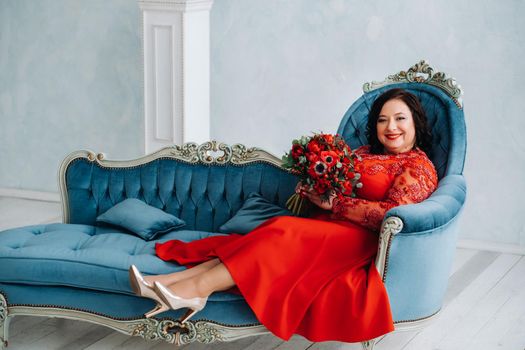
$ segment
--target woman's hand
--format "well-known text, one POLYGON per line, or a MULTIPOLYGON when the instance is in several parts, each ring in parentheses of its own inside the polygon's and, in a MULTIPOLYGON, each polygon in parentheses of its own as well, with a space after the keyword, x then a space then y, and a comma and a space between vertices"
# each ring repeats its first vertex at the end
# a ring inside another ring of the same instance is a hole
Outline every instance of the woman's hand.
POLYGON ((316 191, 312 189, 310 190, 307 186, 303 186, 299 183, 296 187, 296 192, 304 197, 308 198, 312 203, 325 210, 332 210, 333 206, 333 201, 336 196, 334 192, 327 201, 322 201, 320 195, 316 193, 316 191))
POLYGON ((299 194, 302 194, 303 191, 307 189, 307 186, 303 185, 301 185, 301 182, 298 182, 295 189, 295 192, 299 194))

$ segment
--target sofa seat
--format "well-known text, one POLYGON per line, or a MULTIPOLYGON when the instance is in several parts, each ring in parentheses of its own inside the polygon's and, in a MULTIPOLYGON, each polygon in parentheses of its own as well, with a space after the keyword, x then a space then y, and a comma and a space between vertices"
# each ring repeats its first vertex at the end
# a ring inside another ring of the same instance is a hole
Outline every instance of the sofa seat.
MULTIPOLYGON (((27 226, 3 231, 0 236, 0 280, 4 283, 37 285, 44 286, 65 286, 99 291, 133 295, 128 278, 128 268, 133 263, 145 274, 163 274, 181 270, 185 268, 173 262, 164 262, 156 256, 154 251, 155 243, 175 239, 188 241, 221 234, 201 231, 184 230, 172 231, 155 240, 147 241, 117 228, 77 224, 52 223, 52 224, 27 226)), ((242 296, 230 293, 221 292, 210 295, 210 301, 243 300, 242 296)))

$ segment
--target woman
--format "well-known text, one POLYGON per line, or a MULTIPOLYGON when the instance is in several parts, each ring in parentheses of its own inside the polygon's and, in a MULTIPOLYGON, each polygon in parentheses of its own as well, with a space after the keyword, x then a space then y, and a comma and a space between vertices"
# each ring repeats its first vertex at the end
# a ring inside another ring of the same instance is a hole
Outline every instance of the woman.
POLYGON ((241 293, 261 323, 277 336, 287 341, 293 334, 300 334, 312 341, 333 340, 355 342, 374 338, 394 330, 387 292, 373 263, 377 250, 379 229, 386 211, 395 206, 423 201, 433 192, 437 184, 436 170, 424 152, 429 150, 431 139, 424 112, 416 96, 401 89, 393 89, 385 92, 376 99, 370 112, 367 128, 368 145, 355 150, 363 158, 358 167, 363 187, 357 191, 358 197, 339 200, 334 196, 323 202, 316 193, 298 185, 295 189, 320 208, 310 217, 306 218, 282 216, 268 220, 246 235, 215 236, 187 243, 175 240, 156 245, 156 253, 162 260, 174 260, 184 265, 200 264, 180 272, 164 275, 142 277, 134 265, 130 269, 130 280, 135 293, 158 301, 157 308, 148 313, 147 317, 169 309, 188 308, 188 313, 182 318, 183 322, 203 308, 211 292, 228 290, 241 293))

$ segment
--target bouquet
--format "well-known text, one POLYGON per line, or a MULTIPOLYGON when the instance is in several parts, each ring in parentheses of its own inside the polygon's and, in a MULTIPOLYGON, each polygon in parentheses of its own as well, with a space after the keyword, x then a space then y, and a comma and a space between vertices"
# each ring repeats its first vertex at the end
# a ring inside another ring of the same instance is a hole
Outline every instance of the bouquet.
MULTIPOLYGON (((282 157, 284 167, 300 177, 301 184, 306 185, 317 192, 323 201, 328 201, 331 195, 335 193, 340 200, 344 195, 355 197, 355 188, 363 187, 359 180, 361 175, 354 170, 359 158, 350 148, 341 136, 321 133, 315 134, 311 137, 303 136, 299 139, 292 142, 292 149, 282 157)), ((304 215, 308 209, 305 202, 305 198, 295 192, 286 203, 287 208, 297 215, 304 215)))

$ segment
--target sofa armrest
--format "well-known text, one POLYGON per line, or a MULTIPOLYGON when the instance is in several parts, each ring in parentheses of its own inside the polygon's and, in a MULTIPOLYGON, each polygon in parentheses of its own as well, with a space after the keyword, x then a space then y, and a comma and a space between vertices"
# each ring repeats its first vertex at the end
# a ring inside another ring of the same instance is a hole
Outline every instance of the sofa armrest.
POLYGON ((400 206, 393 208, 387 212, 383 221, 379 237, 378 253, 377 254, 375 264, 384 282, 388 263, 391 243, 394 236, 404 236, 428 234, 440 228, 444 228, 449 223, 459 214, 466 198, 466 183, 463 175, 448 175, 440 181, 436 190, 431 196, 421 203, 400 206))
POLYGON ((440 181, 436 190, 431 196, 421 203, 406 205, 393 208, 386 213, 384 221, 391 217, 398 217, 402 222, 402 229, 398 234, 402 235, 409 234, 423 234, 430 231, 447 224, 458 215, 466 199, 466 183, 463 175, 448 175, 440 181))
POLYGON ((391 306, 395 321, 403 321, 417 319, 434 314, 441 307, 455 250, 455 244, 458 233, 458 218, 466 198, 466 187, 464 177, 460 175, 449 175, 441 180, 436 191, 426 200, 418 204, 406 205, 394 208, 387 212, 381 228, 378 251, 376 258, 375 265, 387 289, 392 302, 391 306))

